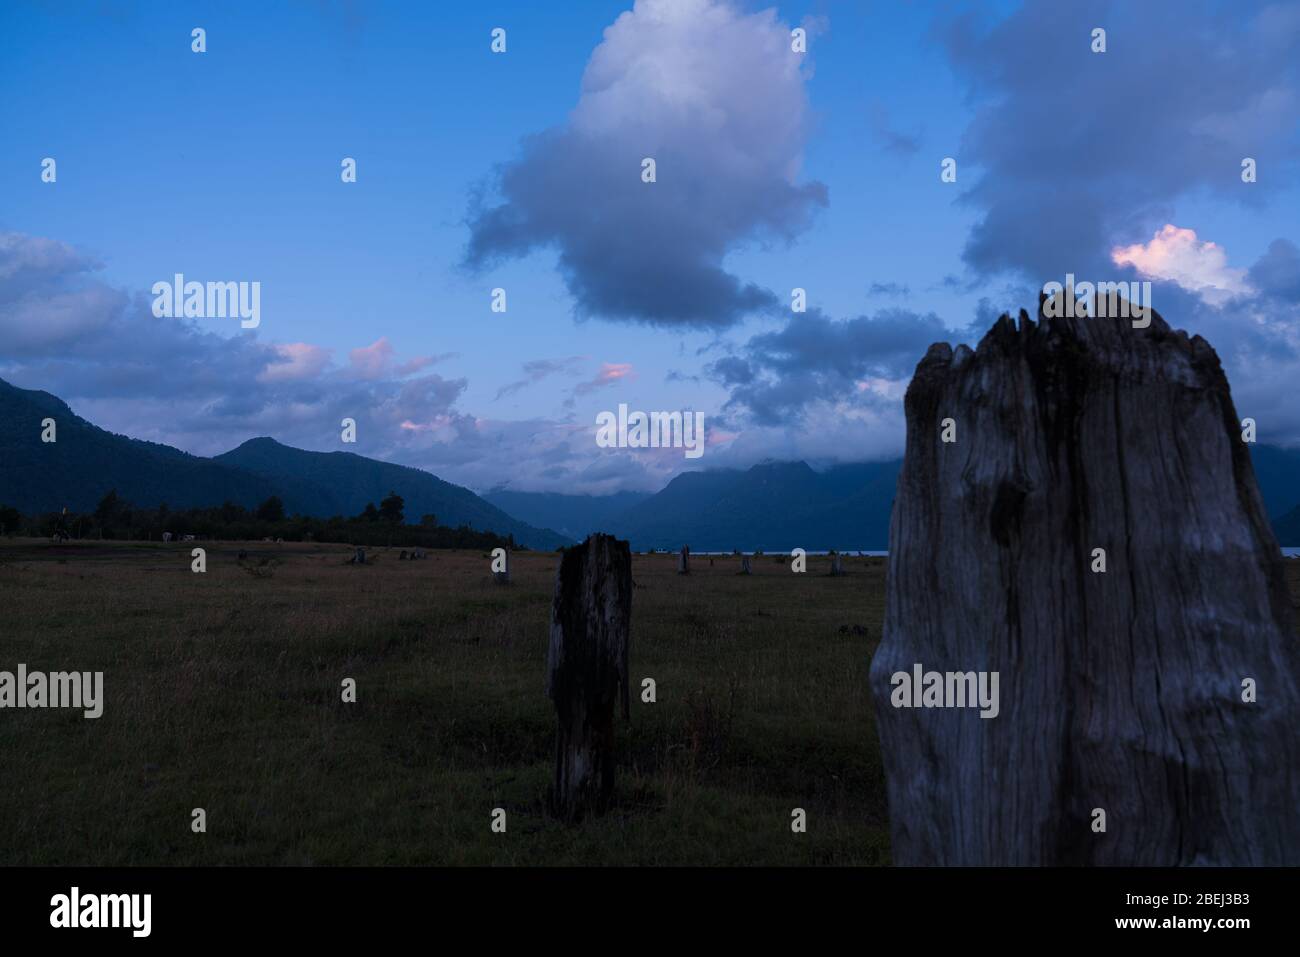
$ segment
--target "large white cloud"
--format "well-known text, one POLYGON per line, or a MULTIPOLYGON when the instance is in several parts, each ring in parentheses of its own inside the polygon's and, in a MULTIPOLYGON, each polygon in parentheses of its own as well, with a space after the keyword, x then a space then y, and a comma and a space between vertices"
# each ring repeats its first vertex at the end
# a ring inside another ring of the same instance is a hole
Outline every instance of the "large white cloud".
POLYGON ((520 156, 499 169, 500 204, 472 207, 466 263, 475 269, 546 246, 558 250, 559 266, 581 315, 671 325, 722 326, 776 305, 772 292, 727 273, 722 264, 727 253, 747 242, 794 238, 827 199, 824 185, 796 182, 810 119, 806 89, 806 55, 792 51, 791 28, 769 10, 748 15, 726 0, 640 0, 608 28, 586 67, 579 99, 566 124, 524 140, 520 156), (656 183, 642 182, 642 161, 648 157, 656 161, 656 183))

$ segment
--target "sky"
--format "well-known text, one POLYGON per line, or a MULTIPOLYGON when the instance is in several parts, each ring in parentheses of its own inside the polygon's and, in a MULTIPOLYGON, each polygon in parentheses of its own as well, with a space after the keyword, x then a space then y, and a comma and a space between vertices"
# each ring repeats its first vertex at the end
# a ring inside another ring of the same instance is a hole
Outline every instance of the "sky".
POLYGON ((902 398, 914 367, 933 341, 976 343, 1001 311, 1033 310, 1044 282, 1151 279, 1153 305, 1173 326, 1206 336, 1222 357, 1240 414, 1256 418, 1260 441, 1300 445, 1300 52, 1300 3, 1241 0, 1027 0, 1020 2, 633 0, 560 3, 243 2, 54 4, 9 0, 0 6, 0 379, 54 393, 102 428, 211 456, 262 434, 305 449, 349 451, 423 468, 471 488, 588 493, 659 489, 679 471, 801 459, 817 466, 898 456, 905 440, 902 398), (597 415, 623 405, 642 411, 689 410, 704 417, 706 450, 603 448, 596 443, 597 415), (153 286, 180 273, 189 281, 259 282, 261 319, 155 316, 153 286), (342 442, 342 419, 356 420, 356 443, 342 442), (343 182, 343 159, 356 160, 356 182, 343 182), (655 159, 655 182, 643 181, 644 158, 655 159), (505 290, 505 312, 493 311, 493 289, 505 290))

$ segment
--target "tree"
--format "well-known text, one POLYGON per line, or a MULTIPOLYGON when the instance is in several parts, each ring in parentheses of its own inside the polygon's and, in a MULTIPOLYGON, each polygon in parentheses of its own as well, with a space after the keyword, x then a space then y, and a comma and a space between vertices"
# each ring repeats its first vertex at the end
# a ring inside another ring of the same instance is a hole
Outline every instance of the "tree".
POLYGON ((421 526, 433 528, 437 526, 437 518, 435 514, 427 513, 422 516, 420 522, 421 526))
POLYGON ((278 496, 272 495, 258 507, 256 515, 259 521, 268 522, 281 522, 285 516, 283 502, 278 496))
POLYGON ((118 514, 121 510, 122 504, 114 488, 105 495, 95 509, 94 516, 97 523, 102 526, 109 524, 118 514))
POLYGON ((10 506, 0 506, 0 534, 7 534, 11 535, 16 532, 21 521, 21 516, 17 509, 10 506))
POLYGON ((387 522, 394 525, 401 525, 404 518, 404 499, 391 490, 389 496, 381 500, 379 512, 381 517, 387 522))
POLYGON ((379 520, 380 514, 372 502, 367 505, 359 517, 364 520, 373 522, 379 520))

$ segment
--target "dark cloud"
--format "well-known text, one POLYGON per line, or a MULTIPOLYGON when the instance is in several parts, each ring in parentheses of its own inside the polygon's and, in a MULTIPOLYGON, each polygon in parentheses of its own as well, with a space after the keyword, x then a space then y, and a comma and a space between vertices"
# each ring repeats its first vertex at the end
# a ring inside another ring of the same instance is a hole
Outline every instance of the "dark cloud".
POLYGON ((938 27, 959 75, 967 81, 976 116, 965 132, 957 160, 963 201, 982 212, 963 253, 967 264, 979 273, 1019 270, 1039 282, 1068 273, 1106 275, 1114 271, 1106 255, 1115 240, 1148 240, 1153 225, 1167 221, 1172 200, 1193 192, 1243 203, 1265 203, 1290 185, 1297 167, 1296 117, 1300 108, 1300 6, 1248 1, 1196 5, 1193 17, 1182 0, 1125 3, 1030 0, 1009 16, 990 25, 976 14, 943 19, 938 27), (1267 173, 1255 185, 1240 182, 1241 159, 1253 156, 1267 173), (1099 25, 1107 30, 1107 51, 1091 53, 1091 31, 1099 25))
POLYGON ((1294 303, 1300 303, 1300 251, 1294 243, 1286 239, 1274 239, 1267 251, 1250 269, 1248 275, 1251 285, 1263 294, 1294 303))
POLYGON ((833 320, 816 310, 794 316, 781 330, 752 336, 738 355, 717 359, 706 368, 711 378, 732 391, 727 408, 746 411, 761 425, 794 424, 808 405, 826 401, 856 405, 871 405, 891 400, 872 387, 871 379, 892 382, 906 380, 931 343, 951 339, 953 334, 934 313, 920 314, 900 309, 890 309, 848 320, 833 320))

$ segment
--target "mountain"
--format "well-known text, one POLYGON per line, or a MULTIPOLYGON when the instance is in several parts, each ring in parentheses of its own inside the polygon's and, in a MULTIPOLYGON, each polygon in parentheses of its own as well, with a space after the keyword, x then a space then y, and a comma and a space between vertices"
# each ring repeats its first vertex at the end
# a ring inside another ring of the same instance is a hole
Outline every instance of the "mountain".
POLYGON ((650 493, 638 492, 623 492, 600 496, 570 495, 566 494, 517 492, 506 489, 495 489, 482 496, 485 500, 520 520, 539 527, 549 528, 576 540, 581 540, 591 533, 607 529, 621 513, 650 497, 650 493))
POLYGON ((840 465, 819 473, 802 462, 761 464, 744 471, 688 473, 673 480, 663 491, 622 514, 617 527, 637 547, 676 548, 687 543, 696 551, 743 550, 788 551, 796 546, 811 550, 871 550, 887 548, 890 511, 901 461, 840 465))
POLYGON ((251 508, 281 490, 267 479, 165 446, 110 433, 75 415, 65 402, 44 391, 18 389, 0 379, 0 502, 28 513, 55 511, 65 508, 77 511, 92 511, 106 492, 115 488, 120 497, 145 507, 165 503, 174 509, 216 505, 227 500, 251 508), (55 442, 42 442, 43 419, 55 420, 55 442))
POLYGON ((435 514, 439 524, 455 527, 463 524, 479 530, 489 530, 503 536, 512 535, 517 543, 544 550, 573 543, 571 539, 547 529, 540 529, 515 518, 465 488, 447 482, 419 469, 387 463, 346 452, 311 452, 290 447, 263 436, 248 441, 233 450, 214 457, 215 462, 277 482, 305 481, 324 492, 335 503, 325 515, 360 513, 369 502, 377 504, 392 491, 404 498, 407 521, 415 523, 425 514, 435 514))
MULTIPOLYGON (((600 529, 630 540, 635 549, 661 548, 676 549, 687 543, 696 551, 785 550, 797 546, 812 550, 886 550, 890 515, 901 459, 885 462, 838 466, 819 473, 803 462, 758 465, 748 470, 718 470, 682 473, 656 495, 584 496, 494 491, 485 496, 490 502, 538 526, 558 528, 575 538, 600 529)), ((1281 544, 1300 547, 1300 451, 1259 444, 1251 447, 1259 488, 1281 544)))
POLYGON ((1287 547, 1295 547, 1300 548, 1300 506, 1280 517, 1273 519, 1272 523, 1280 545, 1287 547))
MULTIPOLYGON (((1280 518, 1300 505, 1300 449, 1293 449, 1270 445, 1255 444, 1250 446, 1253 466, 1267 514, 1274 519, 1280 518)), ((1289 544, 1300 545, 1300 539, 1293 536, 1289 544)))
POLYGON ((216 506, 228 501, 251 509, 275 494, 283 500, 287 513, 324 517, 356 514, 394 490, 405 499, 407 520, 417 523, 423 514, 434 513, 441 524, 494 532, 533 548, 550 549, 571 543, 565 536, 521 522, 469 491, 420 470, 385 463, 348 453, 315 453, 289 448, 268 438, 254 439, 214 459, 194 456, 165 445, 142 441, 108 432, 77 416, 64 401, 44 391, 20 389, 0 380, 0 503, 29 514, 62 510, 92 511, 110 489, 121 498, 144 508, 165 504, 174 509, 216 506), (55 442, 42 442, 43 419, 55 420, 55 442))
MULTIPOLYGON (((212 459, 190 455, 170 447, 110 433, 75 415, 61 399, 43 391, 19 389, 0 380, 0 503, 27 513, 92 510, 109 490, 140 506, 151 507, 164 503, 176 509, 217 505, 227 500, 251 508, 279 494, 288 512, 313 516, 354 515, 394 490, 403 497, 409 522, 431 512, 442 524, 491 531, 533 548, 553 549, 601 529, 629 539, 636 549, 691 547, 698 551, 887 548, 890 513, 900 461, 845 465, 818 472, 803 462, 767 463, 747 469, 681 473, 659 492, 590 496, 494 491, 483 497, 422 471, 342 452, 320 453, 294 449, 267 438, 257 438, 212 459), (41 442, 42 419, 57 422, 56 442, 41 442)), ((1281 545, 1300 547, 1300 450, 1255 444, 1250 450, 1261 494, 1281 545)))

